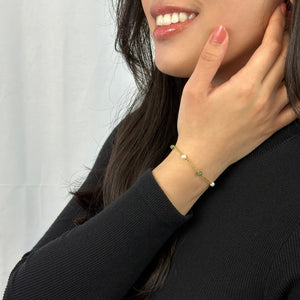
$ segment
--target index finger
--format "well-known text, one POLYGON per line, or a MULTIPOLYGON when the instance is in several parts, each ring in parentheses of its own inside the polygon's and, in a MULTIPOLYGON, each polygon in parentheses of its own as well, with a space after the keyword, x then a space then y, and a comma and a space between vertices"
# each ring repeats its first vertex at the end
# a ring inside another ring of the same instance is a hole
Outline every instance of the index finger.
POLYGON ((228 34, 224 26, 218 26, 210 36, 203 49, 202 50, 195 68, 188 82, 189 85, 191 85, 200 92, 207 94, 211 86, 211 83, 221 64, 224 58, 225 54, 227 50, 228 44, 229 39, 228 34))

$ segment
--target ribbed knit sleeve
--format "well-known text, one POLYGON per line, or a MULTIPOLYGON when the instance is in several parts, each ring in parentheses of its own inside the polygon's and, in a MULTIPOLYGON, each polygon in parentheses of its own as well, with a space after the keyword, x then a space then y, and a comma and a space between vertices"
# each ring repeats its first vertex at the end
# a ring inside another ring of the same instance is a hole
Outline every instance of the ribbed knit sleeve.
POLYGON ((300 223, 296 228, 281 247, 278 252, 270 268, 265 287, 264 296, 264 300, 300 300, 300 223))
POLYGON ((152 170, 148 168, 126 192, 99 213, 81 225, 74 227, 70 226, 71 215, 78 212, 79 206, 72 200, 51 227, 47 233, 32 250, 26 254, 13 270, 10 276, 4 296, 4 300, 65 299, 121 299, 133 285, 154 256, 175 231, 192 217, 192 212, 185 216, 180 214, 165 195, 153 177, 152 170))

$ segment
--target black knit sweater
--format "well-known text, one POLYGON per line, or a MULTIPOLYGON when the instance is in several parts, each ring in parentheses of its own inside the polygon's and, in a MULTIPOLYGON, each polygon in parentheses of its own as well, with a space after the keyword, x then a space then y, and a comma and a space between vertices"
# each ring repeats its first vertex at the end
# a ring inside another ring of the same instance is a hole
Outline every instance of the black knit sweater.
MULTIPOLYGON (((156 182, 150 168, 134 183, 130 189, 98 214, 79 226, 72 225, 72 221, 82 209, 73 198, 34 248, 23 256, 11 273, 5 293, 4 299, 18 300, 51 299, 122 299, 161 247, 176 232, 179 238, 168 276, 163 287, 152 296, 151 300, 176 299, 225 300, 277 300, 281 299, 300 300, 300 126, 294 122, 275 134, 251 153, 227 169, 216 181, 216 187, 207 190, 186 216, 181 215, 174 207, 156 182)), ((94 167, 106 165, 109 157, 114 130, 101 150, 94 167)), ((84 184, 93 184, 98 180, 91 172, 84 184)))

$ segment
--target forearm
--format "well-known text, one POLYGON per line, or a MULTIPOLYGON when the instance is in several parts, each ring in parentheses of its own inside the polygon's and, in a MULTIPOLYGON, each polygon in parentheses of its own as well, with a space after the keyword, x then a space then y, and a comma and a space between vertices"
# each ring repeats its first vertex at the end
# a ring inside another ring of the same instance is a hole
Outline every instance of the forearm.
POLYGON ((23 299, 52 299, 56 298, 63 299, 85 298, 118 299, 122 298, 132 286, 163 245, 175 231, 189 219, 191 215, 184 217, 174 208, 160 189, 149 171, 144 173, 131 188, 103 210, 85 223, 70 230, 27 255, 17 266, 13 271, 9 279, 4 299, 23 299))

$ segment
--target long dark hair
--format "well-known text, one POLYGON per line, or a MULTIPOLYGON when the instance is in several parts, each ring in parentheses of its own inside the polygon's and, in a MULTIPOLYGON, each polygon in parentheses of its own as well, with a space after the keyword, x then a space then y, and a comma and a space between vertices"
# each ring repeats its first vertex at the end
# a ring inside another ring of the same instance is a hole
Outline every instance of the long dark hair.
MULTIPOLYGON (((177 131, 177 119, 181 95, 187 79, 169 76, 160 72, 154 64, 149 28, 142 8, 141 1, 119 0, 115 7, 117 22, 117 34, 115 44, 115 49, 123 55, 134 77, 137 87, 137 94, 125 117, 120 124, 115 137, 111 154, 107 167, 102 171, 102 177, 95 186, 90 186, 88 190, 72 192, 79 204, 86 209, 86 214, 83 218, 78 216, 74 223, 80 224, 110 204, 128 189, 137 179, 143 173, 149 168, 155 168, 170 152, 169 145, 176 142, 178 136, 177 131)), ((162 286, 169 270, 176 243, 176 233, 166 243, 129 292, 125 299, 145 299, 162 286)), ((297 0, 294 6, 290 30, 290 43, 287 58, 285 77, 290 102, 293 106, 295 111, 300 115, 298 104, 300 85, 300 67, 298 58, 300 51, 300 20, 300 4, 297 0)), ((292 8, 289 3, 288 8, 292 8)))

